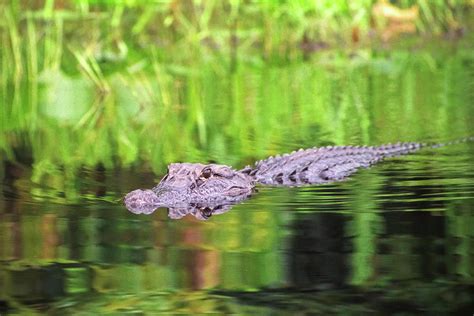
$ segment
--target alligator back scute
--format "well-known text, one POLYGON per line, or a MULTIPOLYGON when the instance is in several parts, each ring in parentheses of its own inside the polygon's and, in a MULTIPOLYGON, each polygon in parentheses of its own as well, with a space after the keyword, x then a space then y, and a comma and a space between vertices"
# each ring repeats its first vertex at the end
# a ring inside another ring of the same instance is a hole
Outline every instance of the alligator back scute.
POLYGON ((250 174, 255 177, 257 183, 269 185, 286 186, 298 186, 308 184, 319 184, 341 180, 346 178, 361 168, 366 168, 388 157, 392 157, 409 153, 417 150, 424 146, 424 144, 418 143, 399 143, 379 146, 330 146, 297 151, 287 154, 273 157, 257 162, 254 169, 250 174))

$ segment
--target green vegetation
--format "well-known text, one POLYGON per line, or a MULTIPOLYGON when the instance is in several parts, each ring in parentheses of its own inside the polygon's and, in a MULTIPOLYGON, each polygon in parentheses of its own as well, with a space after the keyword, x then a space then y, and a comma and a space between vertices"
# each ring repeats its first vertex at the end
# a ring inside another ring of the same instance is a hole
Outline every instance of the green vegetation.
MULTIPOLYGON (((32 180, 66 192, 67 199, 74 200, 77 196, 76 174, 80 168, 101 165, 107 167, 146 164, 159 174, 168 162, 184 160, 213 160, 238 166, 283 150, 291 150, 303 144, 309 146, 331 143, 377 143, 401 139, 419 140, 429 131, 434 140, 453 135, 463 136, 469 134, 469 123, 459 116, 460 123, 453 126, 449 110, 468 103, 469 70, 462 65, 471 62, 473 57, 466 42, 441 41, 436 51, 426 49, 393 49, 390 53, 377 48, 383 39, 370 36, 374 9, 381 1, 324 1, 274 2, 168 1, 152 3, 145 1, 122 1, 115 6, 106 1, 45 2, 43 7, 27 7, 22 2, 1 6, 1 76, 0 87, 1 117, 0 150, 11 160, 15 160, 15 151, 29 146, 34 163, 32 180), (412 129, 400 127, 386 128, 401 117, 412 129), (429 111, 428 105, 437 107, 438 111, 429 111), (356 26, 358 39, 353 39, 356 26), (286 143, 287 138, 298 144, 286 143)), ((396 3, 404 10, 415 4, 420 9, 419 18, 410 22, 416 24, 419 32, 404 44, 415 48, 428 32, 438 36, 460 29, 471 2, 450 1, 445 4, 421 0, 396 3)), ((396 45, 397 35, 384 45, 396 45)))

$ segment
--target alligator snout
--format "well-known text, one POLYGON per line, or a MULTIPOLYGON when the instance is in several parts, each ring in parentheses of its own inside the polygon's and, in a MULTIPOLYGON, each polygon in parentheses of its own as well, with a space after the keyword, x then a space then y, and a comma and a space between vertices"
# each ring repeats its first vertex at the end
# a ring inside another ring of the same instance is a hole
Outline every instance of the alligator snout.
POLYGON ((149 214, 153 212, 156 208, 160 207, 160 201, 157 195, 151 190, 145 190, 137 189, 127 194, 124 199, 124 202, 128 210, 136 214, 149 214))

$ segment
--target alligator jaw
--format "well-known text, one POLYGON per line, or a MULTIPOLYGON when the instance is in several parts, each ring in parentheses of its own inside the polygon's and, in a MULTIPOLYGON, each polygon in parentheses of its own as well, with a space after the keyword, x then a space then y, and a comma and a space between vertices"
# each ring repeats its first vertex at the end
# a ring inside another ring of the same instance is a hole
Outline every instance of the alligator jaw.
POLYGON ((147 190, 137 189, 127 194, 124 199, 124 203, 129 211, 136 214, 140 214, 151 215, 158 207, 167 207, 169 210, 169 218, 178 219, 188 214, 191 214, 201 220, 206 220, 213 214, 220 214, 226 212, 231 209, 232 205, 248 198, 254 190, 249 190, 242 187, 232 187, 225 193, 230 197, 230 201, 224 200, 216 202, 210 201, 205 201, 201 203, 191 203, 184 201, 178 201, 169 205, 165 201, 169 198, 168 193, 175 197, 176 191, 160 188, 155 190, 147 190))
POLYGON ((145 190, 137 189, 127 194, 124 199, 124 202, 128 210, 136 214, 150 214, 156 210, 157 208, 161 207, 160 200, 158 196, 151 190, 145 190))

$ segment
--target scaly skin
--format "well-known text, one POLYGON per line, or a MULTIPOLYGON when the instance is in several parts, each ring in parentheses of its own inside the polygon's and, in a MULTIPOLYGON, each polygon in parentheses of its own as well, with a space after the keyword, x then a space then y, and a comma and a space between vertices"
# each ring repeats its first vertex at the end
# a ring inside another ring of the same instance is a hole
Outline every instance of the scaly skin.
POLYGON ((125 197, 125 205, 131 212, 149 214, 159 207, 170 207, 170 217, 181 218, 185 208, 190 213, 202 214, 204 218, 209 216, 205 215, 212 210, 224 209, 223 205, 231 205, 246 199, 254 192, 255 182, 253 178, 245 173, 237 171, 228 166, 212 164, 207 165, 196 163, 177 163, 169 165, 167 174, 160 182, 157 186, 150 190, 135 190, 129 193, 125 197))
POLYGON ((366 168, 386 158, 403 155, 413 152, 425 147, 436 148, 443 146, 474 140, 474 136, 444 144, 401 143, 378 146, 331 146, 301 150, 279 156, 270 157, 238 171, 224 165, 211 164, 207 165, 196 163, 177 163, 169 165, 167 175, 152 190, 134 190, 125 196, 125 205, 131 212, 149 214, 159 207, 168 207, 170 211, 169 216, 173 218, 180 218, 189 213, 201 219, 206 219, 214 213, 222 213, 230 209, 231 205, 249 198, 254 191, 256 184, 278 186, 297 186, 328 183, 346 179, 360 168, 366 168))
POLYGON ((424 145, 419 143, 400 143, 374 147, 336 146, 322 147, 296 151, 289 154, 273 157, 257 162, 254 167, 248 167, 243 170, 253 177, 257 183, 268 185, 299 186, 310 184, 320 184, 337 181, 345 179, 360 168, 366 168, 386 158, 406 154, 420 149, 424 145))

